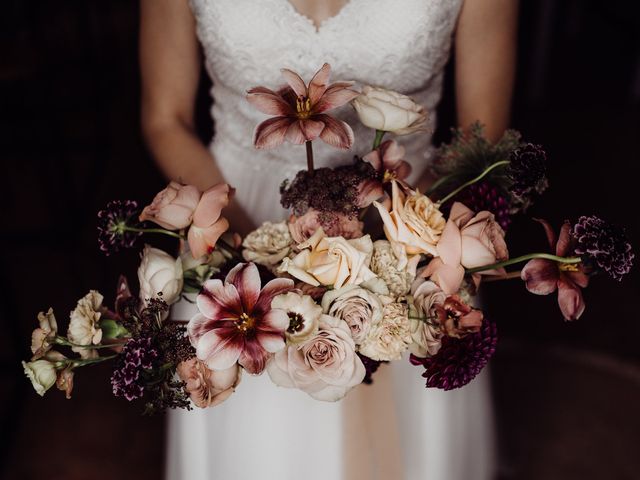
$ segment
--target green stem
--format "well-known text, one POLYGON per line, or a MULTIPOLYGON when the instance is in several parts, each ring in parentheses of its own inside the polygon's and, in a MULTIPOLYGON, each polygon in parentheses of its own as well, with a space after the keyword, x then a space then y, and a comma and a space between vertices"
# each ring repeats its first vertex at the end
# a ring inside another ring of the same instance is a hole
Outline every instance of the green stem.
POLYGON ((426 191, 426 195, 429 195, 435 191, 443 184, 447 181, 453 176, 451 175, 447 175, 442 177, 441 177, 432 184, 426 191))
POLYGON ((73 347, 79 348, 90 349, 95 349, 112 348, 119 345, 126 343, 127 342, 116 342, 110 345, 86 345, 76 344, 67 340, 66 338, 56 336, 54 340, 55 344, 73 347))
POLYGON ((465 183, 446 196, 442 199, 437 202, 440 204, 444 204, 449 200, 454 197, 463 190, 469 186, 477 182, 483 178, 489 173, 496 168, 511 163, 507 160, 503 160, 495 163, 486 168, 481 174, 465 183))
POLYGON ((182 239, 186 239, 185 236, 175 232, 160 228, 149 228, 147 229, 128 226, 124 225, 122 228, 123 231, 127 231, 147 233, 157 233, 164 234, 170 236, 174 238, 182 239))
POLYGON ((92 359, 72 360, 69 362, 72 367, 75 368, 99 363, 113 359, 117 357, 117 355, 110 355, 112 356, 100 357, 92 359))
POLYGON ((314 163, 313 152, 312 141, 308 140, 305 144, 306 145, 307 163, 308 172, 313 173, 314 169, 314 163))
POLYGON ((386 133, 386 131, 380 130, 376 130, 376 132, 373 144, 372 150, 374 150, 378 148, 382 142, 383 137, 386 133))
POLYGON ((484 271, 493 270, 537 258, 545 259, 565 264, 578 264, 583 260, 579 257, 563 257, 545 253, 533 253, 488 265, 486 265, 465 270, 466 274, 471 274, 484 271))

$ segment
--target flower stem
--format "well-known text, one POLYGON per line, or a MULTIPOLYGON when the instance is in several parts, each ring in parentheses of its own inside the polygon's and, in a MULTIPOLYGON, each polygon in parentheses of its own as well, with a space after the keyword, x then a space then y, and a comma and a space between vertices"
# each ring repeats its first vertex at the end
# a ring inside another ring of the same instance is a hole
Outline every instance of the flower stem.
POLYGON ((521 271, 517 269, 517 271, 510 272, 504 275, 488 276, 482 280, 484 281, 482 282, 494 282, 515 279, 519 279, 521 275, 521 271))
POLYGON ((532 253, 492 264, 464 270, 468 274, 470 274, 500 268, 537 258, 545 259, 565 264, 578 264, 583 260, 579 257, 563 257, 545 253, 532 253))
POLYGON ((164 229, 160 228, 151 228, 147 229, 128 226, 123 226, 122 229, 123 231, 127 231, 147 233, 158 233, 167 235, 176 238, 185 240, 186 238, 184 235, 164 229))
POLYGON ((380 130, 376 130, 376 132, 373 144, 372 150, 374 150, 378 148, 382 142, 383 137, 386 133, 386 131, 380 130))
POLYGON ((437 202, 442 205, 466 188, 482 179, 489 173, 496 168, 511 163, 507 160, 503 160, 495 163, 486 168, 481 174, 465 183, 446 196, 442 199, 437 202))
MULTIPOLYGON (((86 345, 76 344, 70 341, 63 337, 56 336, 54 340, 55 344, 73 347, 79 348, 90 349, 95 349, 112 348, 117 345, 126 343, 126 341, 122 342, 115 342, 109 345, 86 345)), ((127 338, 123 340, 128 340, 127 338)))
POLYGON ((309 140, 304 144, 306 145, 307 163, 308 172, 313 173, 314 169, 314 162, 313 153, 312 142, 313 141, 309 140))
POLYGON ((85 366, 99 363, 113 359, 119 355, 110 355, 112 356, 100 357, 92 359, 74 359, 68 361, 68 365, 70 365, 74 368, 82 367, 85 366))

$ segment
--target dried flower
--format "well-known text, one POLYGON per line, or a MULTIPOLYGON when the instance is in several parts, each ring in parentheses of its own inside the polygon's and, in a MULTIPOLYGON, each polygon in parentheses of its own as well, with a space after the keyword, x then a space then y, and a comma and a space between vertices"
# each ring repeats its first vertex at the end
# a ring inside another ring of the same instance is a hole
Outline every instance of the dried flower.
POLYGON ((99 211, 97 224, 99 248, 107 255, 113 253, 117 253, 120 249, 133 247, 137 239, 143 232, 132 231, 128 228, 139 228, 138 215, 138 204, 134 201, 127 200, 123 201, 116 200, 108 203, 105 209, 99 211))
POLYGON ((624 275, 628 273, 632 267, 634 256, 631 245, 623 228, 609 223, 596 216, 581 216, 573 228, 571 235, 576 240, 575 253, 593 262, 613 278, 620 281, 624 275))
POLYGON ((328 236, 337 237, 342 237, 346 239, 355 239, 363 236, 363 228, 364 224, 359 220, 357 216, 350 216, 340 213, 331 212, 323 213, 313 209, 309 209, 304 215, 300 216, 291 215, 289 219, 289 229, 294 241, 298 243, 302 243, 308 240, 321 227, 328 236))

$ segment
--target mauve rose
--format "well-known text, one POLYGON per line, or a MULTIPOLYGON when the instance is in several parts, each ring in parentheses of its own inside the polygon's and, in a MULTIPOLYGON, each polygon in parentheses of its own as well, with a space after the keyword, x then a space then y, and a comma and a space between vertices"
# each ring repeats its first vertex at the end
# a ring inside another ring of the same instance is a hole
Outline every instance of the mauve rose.
POLYGON ((200 199, 201 195, 197 188, 191 185, 182 185, 178 182, 172 181, 166 188, 157 194, 151 204, 145 207, 140 216, 140 221, 151 221, 169 230, 174 230, 185 228, 191 224, 194 212, 200 199))
POLYGON ((309 209, 304 215, 300 216, 291 215, 289 219, 289 230, 294 241, 298 243, 302 243, 308 240, 318 229, 322 228, 327 236, 335 237, 339 236, 348 239, 352 239, 362 237, 363 233, 363 224, 356 216, 350 217, 344 214, 334 213, 331 214, 332 222, 328 225, 323 224, 320 220, 320 212, 314 209, 309 209))
POLYGON ((409 348, 410 352, 417 357, 423 358, 435 355, 439 351, 443 334, 440 327, 440 317, 439 312, 447 297, 445 293, 433 281, 424 281, 420 282, 415 282, 412 288, 413 304, 421 318, 419 319, 411 319, 411 333, 413 341, 409 348))
POLYGON ((290 346, 276 353, 274 357, 267 367, 267 371, 273 382, 280 386, 290 388, 298 388, 317 400, 328 401, 336 401, 342 398, 354 387, 362 382, 367 371, 355 350, 355 345, 348 326, 343 321, 327 315, 322 315, 320 319, 319 330, 316 335, 301 345, 290 346))
POLYGON ((186 389, 192 401, 197 407, 202 408, 212 407, 220 404, 226 400, 235 390, 241 379, 241 370, 237 363, 230 368, 223 370, 215 371, 211 370, 202 362, 195 358, 179 363, 176 370, 181 380, 186 383, 186 389))

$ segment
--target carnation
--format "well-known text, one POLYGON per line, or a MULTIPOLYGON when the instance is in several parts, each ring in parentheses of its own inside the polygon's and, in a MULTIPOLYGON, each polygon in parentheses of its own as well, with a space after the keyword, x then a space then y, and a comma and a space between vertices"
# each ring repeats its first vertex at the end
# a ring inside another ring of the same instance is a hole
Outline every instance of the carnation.
MULTIPOLYGON (((101 316, 100 309, 102 305, 103 297, 98 291, 91 290, 86 296, 79 300, 77 306, 71 313, 67 336, 70 342, 78 345, 87 346, 100 344, 102 337, 102 331, 99 325, 101 316)), ((87 359, 92 358, 97 358, 98 352, 94 349, 83 347, 73 346, 72 350, 77 353, 83 358, 87 359)))
POLYGON ((265 222, 260 227, 249 234, 244 240, 242 245, 244 248, 242 252, 243 258, 247 261, 253 262, 264 266, 270 268, 277 264, 292 251, 293 241, 286 222, 275 223, 265 222))
POLYGON ((388 303, 384 308, 382 319, 376 323, 372 325, 366 339, 360 347, 359 352, 364 355, 374 360, 382 361, 399 360, 412 342, 411 327, 408 317, 408 305, 401 303, 388 303))
MULTIPOLYGON (((415 278, 415 272, 414 261, 411 264, 404 262, 403 268, 398 267, 401 263, 396 255, 390 242, 386 240, 379 240, 373 243, 374 248, 371 260, 370 269, 385 282, 391 295, 396 298, 402 297, 408 293, 415 278)), ((417 256, 413 258, 420 259, 417 256)))

